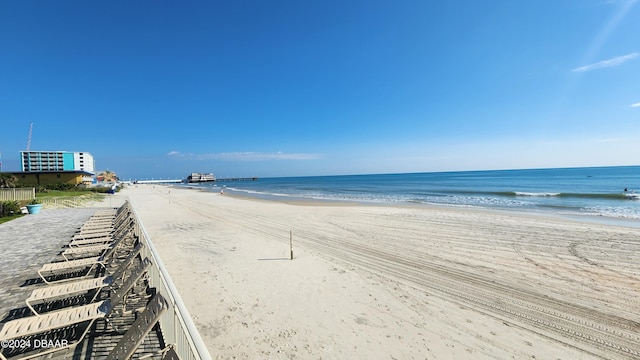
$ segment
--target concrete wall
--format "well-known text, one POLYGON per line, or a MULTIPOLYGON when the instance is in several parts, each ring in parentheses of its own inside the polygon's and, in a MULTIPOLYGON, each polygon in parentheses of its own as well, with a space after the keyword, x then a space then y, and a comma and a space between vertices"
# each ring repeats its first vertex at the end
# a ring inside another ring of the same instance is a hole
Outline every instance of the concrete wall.
POLYGON ((83 175, 81 174, 50 173, 37 173, 33 174, 15 174, 19 182, 23 184, 41 185, 56 184, 63 183, 75 185, 82 183, 83 175))

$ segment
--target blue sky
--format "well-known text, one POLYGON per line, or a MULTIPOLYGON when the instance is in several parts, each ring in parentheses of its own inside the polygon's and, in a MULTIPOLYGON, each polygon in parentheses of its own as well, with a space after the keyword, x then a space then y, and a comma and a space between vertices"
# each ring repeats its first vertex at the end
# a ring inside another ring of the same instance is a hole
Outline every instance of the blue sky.
POLYGON ((619 165, 640 165, 640 4, 630 0, 565 0, 331 1, 36 1, 0 1, 0 151, 4 170, 19 170, 19 151, 25 149, 30 125, 33 121, 31 149, 92 152, 99 170, 109 169, 125 179, 184 177, 192 171, 212 172, 219 176, 290 176, 619 165))

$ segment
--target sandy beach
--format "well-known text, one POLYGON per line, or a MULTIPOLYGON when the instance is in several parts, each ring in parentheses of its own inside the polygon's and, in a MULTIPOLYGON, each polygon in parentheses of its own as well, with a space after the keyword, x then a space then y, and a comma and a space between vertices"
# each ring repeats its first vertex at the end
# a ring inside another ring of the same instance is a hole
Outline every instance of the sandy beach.
POLYGON ((129 198, 158 251, 214 359, 640 359, 640 229, 571 221, 534 215, 468 209, 327 204, 294 204, 238 198, 215 193, 155 185, 134 185, 113 196, 129 198), (290 232, 293 236, 294 259, 290 261, 290 232))

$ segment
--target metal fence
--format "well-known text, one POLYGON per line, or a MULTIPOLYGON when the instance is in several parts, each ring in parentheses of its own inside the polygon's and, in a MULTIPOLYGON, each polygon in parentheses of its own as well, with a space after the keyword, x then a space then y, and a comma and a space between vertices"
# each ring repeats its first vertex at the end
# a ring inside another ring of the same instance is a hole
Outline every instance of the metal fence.
POLYGON ((35 188, 8 188, 6 189, 0 189, 0 201, 11 201, 30 200, 35 198, 35 188))
POLYGON ((67 208, 86 207, 90 207, 94 203, 103 199, 103 196, 97 195, 83 195, 79 196, 65 196, 43 197, 39 197, 38 200, 43 204, 43 208, 51 209, 58 208, 67 208))
POLYGON ((160 326, 162 330, 165 344, 176 344, 175 349, 182 360, 209 360, 211 357, 183 302, 171 280, 168 273, 154 247, 135 210, 132 205, 131 209, 135 219, 136 227, 135 232, 144 243, 143 249, 141 253, 143 257, 148 257, 153 263, 149 271, 149 285, 153 287, 167 299, 170 304, 169 310, 164 313, 160 319, 160 326))

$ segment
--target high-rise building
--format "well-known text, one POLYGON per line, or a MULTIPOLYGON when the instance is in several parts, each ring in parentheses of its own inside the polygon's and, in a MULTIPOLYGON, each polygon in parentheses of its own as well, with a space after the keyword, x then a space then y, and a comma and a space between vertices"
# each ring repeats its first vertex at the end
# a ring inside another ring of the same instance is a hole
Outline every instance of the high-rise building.
POLYGON ((93 156, 89 153, 85 152, 51 151, 21 151, 21 167, 23 172, 48 172, 53 171, 57 172, 68 171, 78 171, 95 174, 95 165, 93 156))
POLYGON ((11 173, 17 177, 20 183, 24 184, 43 185, 64 183, 73 185, 84 184, 89 184, 93 182, 95 175, 95 169, 94 158, 90 153, 84 152, 52 151, 21 151, 21 171, 11 173))

